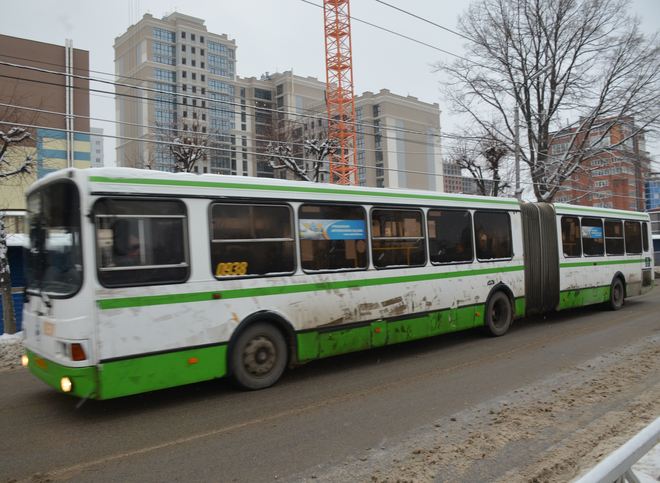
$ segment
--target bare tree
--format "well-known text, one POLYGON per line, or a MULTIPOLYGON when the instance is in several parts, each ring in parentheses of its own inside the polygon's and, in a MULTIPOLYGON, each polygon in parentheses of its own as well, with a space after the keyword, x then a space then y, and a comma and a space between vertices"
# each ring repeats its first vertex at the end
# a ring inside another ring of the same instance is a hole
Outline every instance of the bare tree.
POLYGON ((474 142, 467 137, 454 147, 450 156, 450 161, 469 173, 474 180, 478 194, 485 196, 502 196, 510 186, 506 175, 503 179, 503 174, 505 170, 504 161, 510 151, 504 142, 496 137, 494 133, 486 131, 478 141, 474 142))
POLYGON ((445 89, 456 110, 466 114, 482 128, 493 130, 512 152, 516 148, 514 110, 520 108, 524 139, 520 158, 529 168, 535 196, 539 201, 550 201, 586 158, 604 150, 615 148, 641 132, 656 130, 660 122, 660 103, 656 102, 660 79, 660 48, 657 34, 648 38, 639 32, 638 22, 625 14, 629 0, 477 0, 459 20, 459 29, 472 40, 466 44, 467 55, 452 64, 438 64, 437 69, 447 73, 445 89), (611 145, 606 142, 615 126, 621 122, 633 120, 637 128, 611 145), (554 136, 569 136, 569 147, 560 155, 551 156, 548 150, 554 136), (573 122, 561 122, 567 118, 578 119, 573 122))
POLYGON ((291 143, 275 142, 268 143, 269 164, 274 169, 284 169, 290 172, 298 179, 313 182, 320 182, 324 175, 328 174, 327 161, 328 156, 336 151, 338 147, 334 140, 322 139, 304 140, 304 150, 305 156, 314 156, 313 161, 303 160, 292 155, 291 143))
MULTIPOLYGON (((31 139, 31 135, 25 128, 11 127, 6 133, 0 130, 0 173, 0 186, 5 185, 8 180, 17 178, 31 173, 34 168, 34 163, 31 156, 17 157, 16 153, 12 153, 14 147, 22 144, 31 139)), ((7 235, 4 212, 0 210, 0 289, 2 297, 4 332, 11 334, 16 333, 16 322, 12 295, 11 276, 8 254, 7 235)))
POLYGON ((198 161, 206 159, 207 155, 207 149, 209 145, 209 135, 201 127, 198 120, 200 114, 196 111, 192 111, 193 118, 190 125, 185 121, 180 125, 176 131, 170 133, 171 138, 170 151, 174 157, 175 163, 174 167, 176 172, 194 172, 198 161))

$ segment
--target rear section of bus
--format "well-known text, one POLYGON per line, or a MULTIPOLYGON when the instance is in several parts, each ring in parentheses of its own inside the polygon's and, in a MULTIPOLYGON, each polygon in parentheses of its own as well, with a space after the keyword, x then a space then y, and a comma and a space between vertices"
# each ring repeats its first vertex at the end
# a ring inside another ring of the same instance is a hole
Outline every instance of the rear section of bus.
POLYGON ((67 171, 52 175, 37 183, 30 191, 27 199, 30 246, 26 262, 26 287, 23 322, 26 352, 22 362, 37 377, 59 391, 85 398, 95 396, 97 392, 97 373, 94 361, 94 336, 93 311, 89 305, 91 300, 91 282, 84 275, 85 257, 83 252, 82 213, 81 191, 74 179, 75 171, 67 171))

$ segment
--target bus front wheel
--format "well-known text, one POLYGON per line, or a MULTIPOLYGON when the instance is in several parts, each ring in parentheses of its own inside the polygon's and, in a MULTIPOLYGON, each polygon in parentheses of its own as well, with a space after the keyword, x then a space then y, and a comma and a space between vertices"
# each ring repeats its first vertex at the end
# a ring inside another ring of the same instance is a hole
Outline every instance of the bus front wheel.
POLYGON ((286 368, 287 360, 287 348, 285 340, 281 332, 271 324, 265 323, 254 323, 241 332, 236 340, 230 355, 230 365, 232 377, 237 384, 244 389, 253 390, 263 389, 271 386, 277 382, 286 368))
POLYGON ((625 292, 623 284, 620 278, 616 277, 613 281, 611 285, 610 296, 610 301, 609 305, 612 310, 618 310, 622 308, 624 304, 625 296, 625 292))
POLYGON ((486 306, 485 320, 487 332, 493 336, 500 336, 505 334, 509 329, 513 319, 513 310, 510 298, 502 291, 497 291, 490 297, 486 306))

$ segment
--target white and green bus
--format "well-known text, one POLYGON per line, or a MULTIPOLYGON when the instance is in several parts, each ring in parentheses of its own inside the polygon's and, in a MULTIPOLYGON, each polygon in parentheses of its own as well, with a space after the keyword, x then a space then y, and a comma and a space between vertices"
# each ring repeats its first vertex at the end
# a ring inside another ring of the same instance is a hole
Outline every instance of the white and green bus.
POLYGON ((38 181, 28 192, 30 240, 24 321, 26 353, 22 361, 34 375, 58 390, 84 398, 107 399, 228 376, 247 389, 261 389, 276 383, 286 368, 315 359, 477 327, 497 336, 505 334, 515 318, 601 302, 617 310, 627 298, 650 290, 653 283, 648 214, 559 204, 523 203, 509 199, 213 175, 179 174, 118 168, 58 171, 38 181))

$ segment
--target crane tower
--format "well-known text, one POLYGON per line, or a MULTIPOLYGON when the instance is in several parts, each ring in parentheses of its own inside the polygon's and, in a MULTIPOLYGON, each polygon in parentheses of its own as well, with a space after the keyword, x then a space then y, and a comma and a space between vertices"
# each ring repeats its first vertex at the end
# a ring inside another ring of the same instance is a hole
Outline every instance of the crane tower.
POLYGON ((351 34, 350 21, 350 9, 349 0, 324 0, 324 20, 326 64, 326 95, 328 126, 328 139, 336 141, 338 148, 329 158, 329 167, 330 183, 353 185, 357 184, 355 109, 353 81, 351 34))

